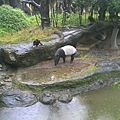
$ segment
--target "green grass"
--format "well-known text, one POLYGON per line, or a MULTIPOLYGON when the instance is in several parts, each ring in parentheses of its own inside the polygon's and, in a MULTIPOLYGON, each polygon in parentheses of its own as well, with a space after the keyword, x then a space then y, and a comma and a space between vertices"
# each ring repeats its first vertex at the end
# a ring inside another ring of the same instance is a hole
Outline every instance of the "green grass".
POLYGON ((98 67, 94 65, 91 66, 85 69, 83 69, 80 75, 83 75, 90 72, 94 71, 98 69, 98 67))
MULTIPOLYGON (((35 39, 41 39, 42 38, 46 42, 46 41, 50 41, 48 39, 45 39, 47 36, 51 35, 53 31, 56 29, 51 29, 51 28, 48 28, 43 30, 41 28, 34 29, 34 28, 36 28, 36 22, 32 23, 29 27, 27 27, 17 32, 14 31, 15 32, 8 33, 3 31, 0 33, 0 42, 2 42, 2 43, 17 43, 22 41, 27 41, 27 40, 35 40, 35 39), (31 30, 31 29, 34 29, 34 30, 31 30)), ((1 29, 0 29, 1 30, 1 29)))

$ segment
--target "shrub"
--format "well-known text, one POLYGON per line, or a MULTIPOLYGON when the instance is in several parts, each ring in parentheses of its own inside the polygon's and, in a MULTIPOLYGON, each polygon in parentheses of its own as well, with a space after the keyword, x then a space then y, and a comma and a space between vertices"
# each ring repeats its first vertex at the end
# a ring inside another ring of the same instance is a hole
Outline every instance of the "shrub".
POLYGON ((15 30, 16 31, 17 31, 29 25, 30 21, 28 20, 27 16, 23 11, 19 9, 15 9, 12 7, 8 5, 4 5, 0 6, 0 28, 7 32, 15 30))

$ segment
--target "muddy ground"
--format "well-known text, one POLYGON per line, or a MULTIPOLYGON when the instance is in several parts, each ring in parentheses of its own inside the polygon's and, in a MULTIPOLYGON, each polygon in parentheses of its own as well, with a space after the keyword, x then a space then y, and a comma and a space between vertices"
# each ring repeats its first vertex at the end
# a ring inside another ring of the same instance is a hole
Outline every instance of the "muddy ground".
POLYGON ((78 45, 77 48, 78 51, 73 62, 74 63, 70 63, 70 57, 66 57, 66 63, 63 63, 62 59, 60 59, 59 63, 56 67, 54 64, 54 60, 53 59, 48 61, 40 62, 39 64, 26 68, 18 70, 18 75, 19 73, 21 77, 20 77, 22 82, 28 82, 32 84, 35 83, 45 83, 53 81, 58 81, 60 80, 72 78, 78 76, 89 67, 94 66, 96 63, 97 62, 101 60, 111 60, 120 56, 120 52, 117 50, 113 50, 109 49, 105 50, 105 49, 92 48, 92 49, 86 46, 78 45))

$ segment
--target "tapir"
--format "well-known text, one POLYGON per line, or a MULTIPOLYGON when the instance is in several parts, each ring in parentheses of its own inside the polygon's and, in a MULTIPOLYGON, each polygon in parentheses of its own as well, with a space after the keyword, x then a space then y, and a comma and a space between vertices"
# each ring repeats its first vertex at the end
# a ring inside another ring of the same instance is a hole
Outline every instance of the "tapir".
POLYGON ((63 58, 63 63, 65 63, 65 60, 66 56, 71 56, 70 64, 71 63, 72 63, 74 59, 74 55, 75 55, 77 51, 76 48, 70 45, 65 45, 67 46, 64 46, 60 48, 59 47, 55 53, 54 58, 55 67, 59 62, 60 58, 63 58))

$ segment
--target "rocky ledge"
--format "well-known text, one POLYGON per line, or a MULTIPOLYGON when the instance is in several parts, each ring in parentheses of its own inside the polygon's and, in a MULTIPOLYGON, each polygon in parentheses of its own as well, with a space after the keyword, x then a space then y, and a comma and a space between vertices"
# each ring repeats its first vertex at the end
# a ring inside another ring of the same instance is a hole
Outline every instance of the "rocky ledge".
POLYGON ((89 72, 85 73, 84 74, 74 78, 60 81, 56 82, 52 82, 41 84, 30 84, 29 81, 26 83, 20 81, 14 77, 13 76, 13 80, 10 80, 11 76, 9 76, 9 82, 11 83, 11 87, 9 87, 5 88, 5 82, 4 85, 0 84, 1 91, 0 98, 0 106, 14 107, 19 106, 28 106, 33 104, 39 101, 43 103, 44 104, 54 104, 56 101, 57 100, 61 102, 67 103, 71 101, 74 95, 79 94, 83 92, 85 92, 103 87, 108 86, 109 86, 120 79, 120 60, 118 57, 117 59, 111 60, 103 60, 96 63, 95 65, 97 69, 94 70, 89 72), (4 92, 3 90, 4 88, 4 92))

